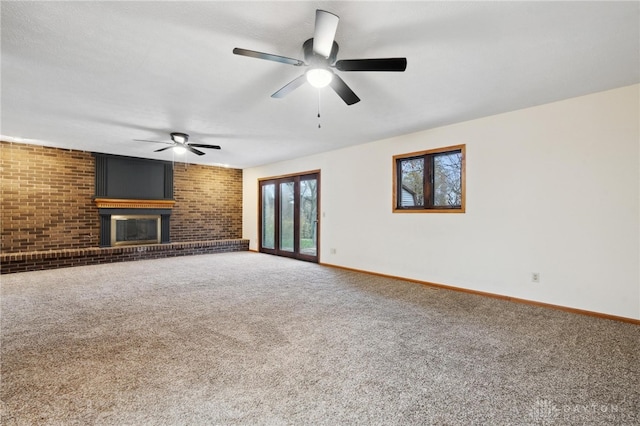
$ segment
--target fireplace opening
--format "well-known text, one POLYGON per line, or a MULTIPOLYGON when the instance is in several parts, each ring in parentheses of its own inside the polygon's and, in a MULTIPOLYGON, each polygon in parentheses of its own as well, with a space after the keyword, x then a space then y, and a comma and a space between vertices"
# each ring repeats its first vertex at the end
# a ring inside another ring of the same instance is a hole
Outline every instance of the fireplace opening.
POLYGON ((111 215, 111 246, 146 244, 157 244, 161 242, 161 215, 111 215))

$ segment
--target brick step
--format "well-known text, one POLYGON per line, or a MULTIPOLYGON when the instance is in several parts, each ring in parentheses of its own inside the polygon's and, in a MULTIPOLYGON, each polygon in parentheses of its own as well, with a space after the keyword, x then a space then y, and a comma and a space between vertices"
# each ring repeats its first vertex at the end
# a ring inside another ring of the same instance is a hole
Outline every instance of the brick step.
POLYGON ((111 247, 102 248, 98 247, 75 249, 70 249, 9 253, 0 253, 0 273, 3 274, 86 265, 161 258, 178 256, 243 251, 249 251, 249 240, 243 239, 228 239, 226 240, 218 240, 146 245, 111 247))

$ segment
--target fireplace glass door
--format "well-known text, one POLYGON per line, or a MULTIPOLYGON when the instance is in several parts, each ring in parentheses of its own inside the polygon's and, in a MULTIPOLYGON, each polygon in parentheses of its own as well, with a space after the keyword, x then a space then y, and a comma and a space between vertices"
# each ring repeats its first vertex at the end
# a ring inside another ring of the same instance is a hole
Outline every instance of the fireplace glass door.
POLYGON ((111 218, 111 238, 112 246, 125 245, 148 244, 153 244, 160 243, 161 229, 161 221, 159 215, 152 215, 148 216, 138 215, 113 215, 111 218))

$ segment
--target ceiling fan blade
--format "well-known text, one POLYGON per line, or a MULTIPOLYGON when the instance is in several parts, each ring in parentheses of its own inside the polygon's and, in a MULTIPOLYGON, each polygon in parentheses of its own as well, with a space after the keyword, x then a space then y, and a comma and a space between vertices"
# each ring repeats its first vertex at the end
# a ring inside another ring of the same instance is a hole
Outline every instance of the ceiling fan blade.
POLYGON ((221 149, 221 147, 217 145, 211 145, 192 143, 187 144, 192 147, 204 148, 215 149, 221 149))
POLYGON ((282 98, 305 83, 306 79, 306 75, 302 73, 302 75, 293 80, 283 87, 270 96, 276 98, 282 98))
POLYGON ((380 58, 378 59, 358 59, 338 60, 335 65, 336 68, 341 71, 376 71, 399 72, 405 71, 407 64, 406 58, 380 58))
POLYGON ((347 85, 339 76, 334 74, 330 85, 333 89, 343 100, 347 105, 351 105, 356 103, 360 101, 358 97, 347 85))
POLYGON ((195 154, 201 156, 205 154, 205 153, 194 148, 188 144, 184 144, 186 145, 183 145, 186 149, 195 154))
POLYGON ((156 141, 150 140, 145 140, 135 139, 132 141, 144 142, 155 143, 168 144, 173 145, 173 142, 156 141))
POLYGON ((276 55, 259 52, 251 50, 244 49, 238 48, 234 48, 233 51, 234 54, 244 56, 267 60, 298 66, 304 65, 304 62, 300 60, 276 55))
POLYGON ((167 150, 173 148, 173 146, 169 146, 167 147, 161 148, 157 150, 153 151, 155 152, 159 152, 167 150))
POLYGON ((328 58, 330 56, 338 25, 339 17, 329 12, 321 10, 316 10, 315 30, 313 40, 313 50, 315 54, 328 58))

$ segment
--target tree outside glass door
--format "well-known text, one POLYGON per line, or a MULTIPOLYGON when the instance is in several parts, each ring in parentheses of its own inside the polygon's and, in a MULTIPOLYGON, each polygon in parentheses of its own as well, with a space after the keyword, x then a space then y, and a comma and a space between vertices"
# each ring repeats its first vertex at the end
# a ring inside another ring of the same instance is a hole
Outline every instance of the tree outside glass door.
POLYGON ((301 254, 316 257, 317 253, 318 210, 317 186, 318 179, 314 176, 305 179, 301 179, 299 184, 300 188, 299 195, 299 249, 301 254))

